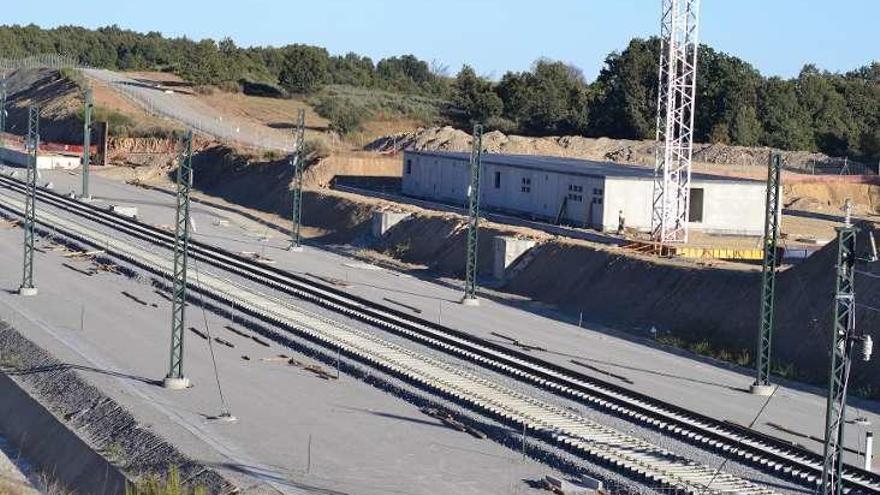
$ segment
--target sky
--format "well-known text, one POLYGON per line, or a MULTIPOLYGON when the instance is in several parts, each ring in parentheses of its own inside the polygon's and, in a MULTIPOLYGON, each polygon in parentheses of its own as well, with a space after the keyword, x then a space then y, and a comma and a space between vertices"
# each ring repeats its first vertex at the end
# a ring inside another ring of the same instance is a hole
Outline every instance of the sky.
MULTIPOLYGON (((127 0, 44 0, 10 2, 2 8, 2 24, 35 24, 45 27, 71 24, 93 28, 113 24, 139 31, 157 31, 170 36, 187 36, 194 39, 230 37, 241 46, 305 43, 326 47, 331 53, 342 54, 352 51, 377 59, 408 53, 446 66, 453 74, 464 64, 472 65, 479 74, 497 79, 509 70, 526 71, 537 58, 546 57, 570 63, 582 68, 589 81, 597 76, 609 52, 623 50, 630 39, 659 33, 660 0, 247 0, 153 0, 144 3, 127 0)), ((807 62, 829 71, 847 71, 880 59, 877 24, 880 19, 880 0, 702 0, 700 42, 748 61, 766 75, 794 77, 807 62)))

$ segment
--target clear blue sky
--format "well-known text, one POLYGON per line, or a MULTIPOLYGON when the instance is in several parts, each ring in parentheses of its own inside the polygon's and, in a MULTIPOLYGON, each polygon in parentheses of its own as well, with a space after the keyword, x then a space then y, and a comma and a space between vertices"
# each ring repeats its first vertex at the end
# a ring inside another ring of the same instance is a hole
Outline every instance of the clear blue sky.
MULTIPOLYGON (((218 39, 229 35, 240 45, 280 45, 299 42, 324 46, 334 53, 353 51, 378 58, 410 52, 427 61, 438 60, 455 72, 464 62, 473 65, 481 74, 498 78, 507 70, 525 70, 539 57, 559 59, 580 66, 591 81, 596 76, 608 52, 623 49, 630 38, 658 33, 660 0, 249 0, 245 1, 163 0, 136 2, 129 0, 88 0, 80 3, 68 0, 9 1, 3 7, 0 22, 11 24, 35 23, 44 27, 70 24, 92 27, 113 24, 141 31, 159 31, 167 35, 218 39)), ((703 0, 701 41, 749 61, 767 75, 794 76, 807 61, 831 71, 846 71, 880 58, 880 0, 703 0)))

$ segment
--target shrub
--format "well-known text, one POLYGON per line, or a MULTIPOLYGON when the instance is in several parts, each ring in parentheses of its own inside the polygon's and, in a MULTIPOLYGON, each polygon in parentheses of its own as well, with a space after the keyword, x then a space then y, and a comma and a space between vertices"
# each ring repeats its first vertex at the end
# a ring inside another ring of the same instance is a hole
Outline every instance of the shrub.
POLYGON ((342 135, 349 135, 360 130, 365 122, 371 115, 367 109, 352 102, 331 98, 322 98, 319 103, 315 108, 319 115, 329 120, 329 125, 330 129, 342 135))
POLYGON ((207 490, 201 487, 190 488, 183 485, 180 478, 180 473, 176 467, 170 468, 166 479, 162 479, 157 476, 151 476, 143 479, 134 485, 126 487, 126 495, 207 495, 207 490))
POLYGON ((233 81, 223 81, 218 85, 218 89, 223 92, 228 93, 242 93, 242 86, 240 83, 233 81))

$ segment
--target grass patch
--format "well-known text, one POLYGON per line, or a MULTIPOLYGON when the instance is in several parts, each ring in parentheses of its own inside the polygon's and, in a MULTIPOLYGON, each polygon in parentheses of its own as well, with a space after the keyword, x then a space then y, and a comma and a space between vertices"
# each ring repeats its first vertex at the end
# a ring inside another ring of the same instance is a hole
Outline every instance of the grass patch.
POLYGON ((349 118, 357 117, 362 122, 368 120, 383 120, 406 119, 415 120, 425 125, 435 125, 443 121, 451 105, 448 101, 431 97, 400 94, 378 90, 335 85, 326 87, 313 97, 310 102, 322 116, 333 122, 333 116, 349 118), (322 108, 327 114, 322 114, 322 108))
POLYGON ((149 476, 126 488, 126 495, 207 495, 207 490, 201 487, 190 488, 182 485, 179 471, 175 466, 169 469, 167 477, 163 479, 157 476, 149 476))
POLYGON ((81 90, 84 90, 89 87, 89 85, 82 73, 78 69, 70 68, 60 68, 59 71, 60 76, 64 79, 68 81, 77 87, 81 90))
MULTIPOLYGON (((662 344, 691 352, 695 354, 744 367, 755 367, 754 357, 749 350, 743 348, 735 349, 729 349, 723 348, 706 340, 695 340, 683 338, 669 333, 657 336, 656 341, 662 344)), ((815 378, 802 373, 793 363, 774 361, 771 365, 771 374, 785 379, 812 382, 816 382, 815 378)))
MULTIPOLYGON (((150 125, 139 121, 127 114, 99 105, 95 105, 92 110, 92 122, 107 122, 109 126, 109 132, 112 137, 145 138, 176 138, 179 132, 173 128, 155 125, 150 125)), ((84 109, 78 109, 76 115, 78 120, 84 122, 84 109)))

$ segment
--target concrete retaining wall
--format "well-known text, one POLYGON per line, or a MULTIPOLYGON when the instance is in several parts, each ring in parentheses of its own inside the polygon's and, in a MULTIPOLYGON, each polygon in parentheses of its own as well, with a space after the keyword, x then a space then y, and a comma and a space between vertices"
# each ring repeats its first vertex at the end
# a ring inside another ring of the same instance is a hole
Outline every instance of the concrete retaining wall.
POLYGON ((204 487, 209 494, 225 494, 237 492, 237 488, 216 472, 182 454, 172 445, 142 425, 123 407, 81 377, 71 366, 61 362, 4 323, 0 321, 0 356, 4 356, 6 364, 0 376, 0 432, 33 463, 78 494, 123 494, 126 476, 134 479, 144 475, 162 474, 171 466, 177 466, 182 479, 187 480, 190 485, 204 487), (98 453, 108 453, 113 456, 108 459, 98 453))
POLYGON ((94 451, 73 432, 7 375, 0 373, 0 427, 0 432, 21 451, 23 455, 51 477, 81 494, 114 495, 125 492, 126 478, 118 469, 94 451))
MULTIPOLYGON (((74 169, 79 167, 81 163, 81 157, 52 154, 39 154, 37 160, 37 168, 42 170, 57 169, 74 169)), ((25 167, 27 164, 28 154, 21 150, 17 150, 8 148, 0 148, 0 161, 8 165, 25 167)))

